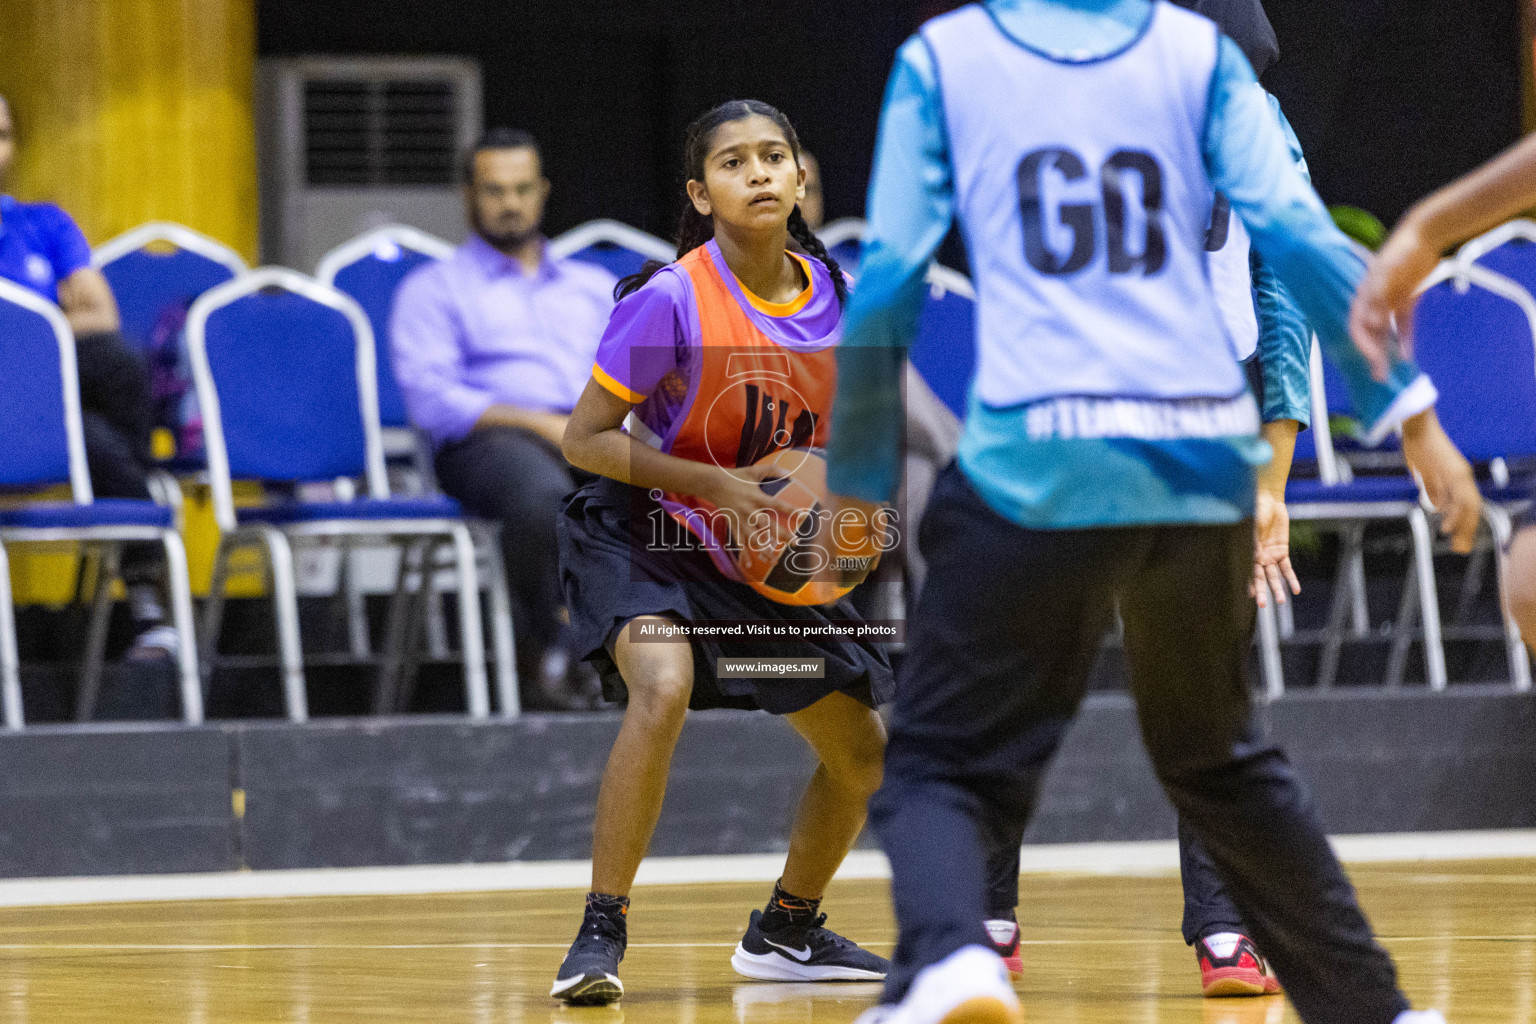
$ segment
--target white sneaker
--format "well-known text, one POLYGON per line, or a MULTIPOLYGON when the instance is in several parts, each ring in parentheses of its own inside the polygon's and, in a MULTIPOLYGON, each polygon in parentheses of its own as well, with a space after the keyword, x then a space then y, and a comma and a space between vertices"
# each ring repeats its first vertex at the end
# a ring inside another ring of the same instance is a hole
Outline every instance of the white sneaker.
POLYGON ((138 635, 125 656, 133 660, 147 660, 174 657, 179 649, 179 634, 173 626, 165 625, 156 625, 145 630, 138 635))
POLYGON ((1394 1024, 1446 1024, 1444 1017, 1439 1010, 1430 1009, 1430 1010, 1417 1011, 1409 1010, 1402 1013, 1394 1020, 1394 1024))
POLYGON ((1002 958, 1011 978, 1016 980, 1022 978, 1024 970, 1020 950, 1020 928, 1016 921, 1009 919, 989 919, 982 922, 988 933, 993 949, 1002 958))
POLYGON ((1006 968, 998 954, 985 947, 974 945, 962 948, 942 961, 919 972, 900 1005, 875 1007, 857 1019, 856 1024, 1024 1024, 1022 1008, 1010 984, 1006 968))

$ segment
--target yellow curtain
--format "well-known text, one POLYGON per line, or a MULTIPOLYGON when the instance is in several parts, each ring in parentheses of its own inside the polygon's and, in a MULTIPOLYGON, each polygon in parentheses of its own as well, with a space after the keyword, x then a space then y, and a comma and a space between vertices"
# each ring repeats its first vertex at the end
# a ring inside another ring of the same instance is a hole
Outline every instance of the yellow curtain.
POLYGON ((1527 132, 1536 131, 1536 0, 1519 0, 1522 37, 1521 60, 1523 76, 1524 127, 1527 132))
POLYGON ((153 218, 178 221, 231 245, 252 263, 257 249, 257 201, 253 101, 255 49, 254 0, 6 0, 0 35, 0 92, 9 98, 17 124, 19 149, 10 188, 19 199, 49 199, 69 210, 93 245, 153 218))
MULTIPOLYGON (((4 0, 0 20, 0 93, 9 99, 19 147, 7 189, 19 199, 55 201, 72 215, 93 246, 149 220, 175 220, 224 242, 254 265, 257 254, 257 187, 253 108, 255 49, 254 0, 4 0)), ((12 573, 18 602, 60 603, 73 598, 76 567, 71 545, 13 548, 12 573)), ((217 532, 205 502, 191 500, 187 507, 188 543, 196 590, 204 591, 217 532)))

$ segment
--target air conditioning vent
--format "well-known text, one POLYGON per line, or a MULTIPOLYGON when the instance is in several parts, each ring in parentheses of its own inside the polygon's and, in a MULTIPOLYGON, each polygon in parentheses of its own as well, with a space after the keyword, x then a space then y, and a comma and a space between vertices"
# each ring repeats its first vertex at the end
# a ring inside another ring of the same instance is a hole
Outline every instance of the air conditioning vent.
MULTIPOLYGON (((456 157, 480 136, 482 101, 480 67, 475 60, 456 56, 318 55, 259 58, 256 79, 256 116, 263 262, 312 272, 330 251, 385 223, 408 225, 454 244, 465 237, 464 197, 454 175, 456 157)), ((327 594, 336 591, 336 548, 330 547, 297 565, 301 594, 327 594)), ((393 589, 398 567, 385 549, 358 553, 358 582, 368 591, 393 589)), ((381 357, 387 352, 388 337, 376 337, 381 357)))
POLYGON ((318 186, 452 185, 460 122, 454 81, 402 80, 312 79, 304 83, 305 183, 318 186))
POLYGON ((307 270, 316 266, 325 253, 365 231, 389 222, 407 224, 454 243, 463 238, 466 230, 462 193, 454 178, 458 154, 470 147, 481 132, 480 68, 474 60, 448 56, 314 56, 261 58, 257 68, 257 111, 263 260, 307 270))

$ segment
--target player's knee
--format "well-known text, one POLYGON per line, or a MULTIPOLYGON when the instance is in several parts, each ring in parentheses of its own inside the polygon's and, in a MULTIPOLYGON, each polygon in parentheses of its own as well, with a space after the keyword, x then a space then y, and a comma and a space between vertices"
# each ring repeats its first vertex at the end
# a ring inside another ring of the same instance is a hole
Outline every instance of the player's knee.
POLYGON ((876 718, 869 729, 864 730, 841 746, 835 756, 823 762, 828 771, 841 786, 867 800, 880 788, 883 776, 885 738, 876 718))
POLYGON ((1508 612, 1518 625, 1528 645, 1536 640, 1536 529, 1526 527, 1516 533, 1510 545, 1508 571, 1506 575, 1504 596, 1508 612))
POLYGON ((1506 598, 1509 613, 1517 624, 1527 644, 1536 643, 1536 580, 1527 579, 1511 580, 1507 588, 1506 598))
POLYGON ((659 722, 669 722, 681 719, 686 713, 690 699, 693 682, 691 673, 678 668, 664 667, 633 680, 626 679, 630 709, 659 722))

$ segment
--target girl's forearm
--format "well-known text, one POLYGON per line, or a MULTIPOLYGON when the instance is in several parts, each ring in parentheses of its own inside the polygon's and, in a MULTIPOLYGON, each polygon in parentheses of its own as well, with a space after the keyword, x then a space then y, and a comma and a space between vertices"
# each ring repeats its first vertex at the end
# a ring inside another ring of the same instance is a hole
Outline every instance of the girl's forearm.
POLYGON ((590 472, 642 488, 703 496, 709 489, 710 477, 721 472, 718 468, 661 452, 616 427, 596 432, 577 445, 570 446, 565 455, 573 464, 590 472))
MULTIPOLYGON (((1294 456, 1295 441, 1300 425, 1296 420, 1282 419, 1262 424, 1261 435, 1272 447, 1274 455, 1270 463, 1259 470, 1257 482, 1258 488, 1283 502, 1287 482, 1294 456)), ((1323 424, 1320 429, 1328 429, 1327 424, 1323 424)))
POLYGON ((1516 145, 1486 165, 1426 198, 1405 215, 1403 227, 1416 231, 1425 246, 1441 252, 1507 220, 1536 205, 1536 136, 1516 145))

